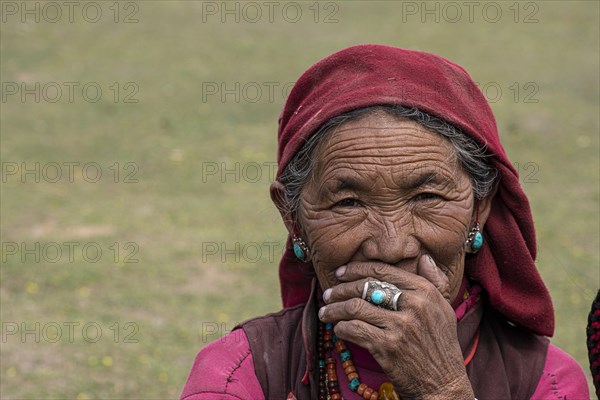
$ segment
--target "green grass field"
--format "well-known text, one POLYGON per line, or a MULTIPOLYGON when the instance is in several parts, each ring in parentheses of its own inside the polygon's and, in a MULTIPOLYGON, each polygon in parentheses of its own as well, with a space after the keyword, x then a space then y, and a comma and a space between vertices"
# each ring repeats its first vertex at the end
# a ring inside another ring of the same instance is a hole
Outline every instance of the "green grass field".
POLYGON ((486 92, 495 113, 506 150, 519 169, 532 204, 538 235, 538 267, 551 291, 556 309, 557 329, 553 342, 572 354, 589 374, 585 341, 586 315, 599 284, 599 2, 550 1, 478 3, 469 20, 468 8, 461 2, 429 3, 434 15, 424 13, 422 2, 367 2, 277 3, 271 16, 265 3, 157 1, 77 3, 72 12, 59 1, 61 16, 45 2, 1 2, 1 141, 2 177, 1 209, 2 259, 0 296, 2 331, 0 377, 1 399, 173 399, 179 395, 197 351, 242 320, 281 308, 276 269, 285 237, 284 227, 267 194, 275 155, 277 120, 289 83, 320 58, 346 46, 361 43, 380 43, 437 53, 465 67, 486 92), (220 14, 227 6, 234 14, 220 14))

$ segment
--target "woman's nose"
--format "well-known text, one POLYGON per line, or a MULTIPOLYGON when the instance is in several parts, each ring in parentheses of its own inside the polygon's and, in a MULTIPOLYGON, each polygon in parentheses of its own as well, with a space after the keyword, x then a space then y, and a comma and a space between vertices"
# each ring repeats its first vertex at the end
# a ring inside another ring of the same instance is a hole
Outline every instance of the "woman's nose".
POLYGON ((373 228, 368 237, 363 243, 363 255, 370 260, 375 261, 380 261, 388 264, 395 265, 401 263, 409 259, 415 259, 419 254, 419 243, 415 236, 415 230, 412 223, 406 219, 402 221, 395 221, 387 220, 380 224, 376 224, 373 228))

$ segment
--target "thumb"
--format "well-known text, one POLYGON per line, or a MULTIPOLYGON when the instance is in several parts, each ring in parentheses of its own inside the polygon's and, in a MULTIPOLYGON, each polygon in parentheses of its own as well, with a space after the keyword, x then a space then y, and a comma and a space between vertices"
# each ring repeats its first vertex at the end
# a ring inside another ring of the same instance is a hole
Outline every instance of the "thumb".
POLYGON ((421 257, 418 263, 417 270, 417 274, 423 277, 433 284, 443 296, 446 300, 450 302, 450 286, 448 277, 439 269, 430 255, 424 253, 421 257))

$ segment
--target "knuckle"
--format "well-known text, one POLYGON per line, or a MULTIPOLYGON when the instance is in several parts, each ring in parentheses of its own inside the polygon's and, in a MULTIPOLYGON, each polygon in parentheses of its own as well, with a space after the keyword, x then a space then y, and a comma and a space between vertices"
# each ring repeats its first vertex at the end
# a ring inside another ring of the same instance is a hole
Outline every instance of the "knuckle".
POLYGON ((377 275, 381 276, 385 276, 388 274, 389 270, 388 266, 384 264, 381 264, 377 263, 379 264, 374 264, 373 269, 374 274, 377 275))
POLYGON ((365 302, 361 299, 355 298, 353 298, 349 300, 344 304, 344 311, 348 314, 353 315, 360 314, 361 312, 364 308, 365 302))
POLYGON ((354 277, 360 269, 360 265, 356 262, 350 262, 346 264, 346 270, 344 274, 345 277, 354 277))
POLYGON ((371 337, 371 332, 368 331, 365 326, 361 325, 357 325, 355 328, 355 331, 358 337, 364 338, 368 338, 371 337))

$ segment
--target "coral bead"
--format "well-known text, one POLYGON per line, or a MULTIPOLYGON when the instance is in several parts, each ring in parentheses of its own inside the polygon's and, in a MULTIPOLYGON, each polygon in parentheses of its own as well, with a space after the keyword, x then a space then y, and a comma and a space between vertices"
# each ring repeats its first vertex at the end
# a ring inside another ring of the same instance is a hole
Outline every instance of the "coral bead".
POLYGON ((337 341, 335 344, 335 346, 336 350, 340 353, 347 349, 347 348, 345 344, 343 341, 337 341))
POLYGON ((355 372, 353 372, 347 375, 349 381, 350 381, 354 379, 359 379, 359 375, 355 372))
POLYGON ((347 367, 344 370, 345 374, 348 375, 353 372, 356 372, 356 368, 352 365, 347 367))
POLYGON ((368 387, 366 384, 362 383, 363 384, 360 384, 356 391, 357 393, 358 394, 362 396, 364 392, 368 387))

